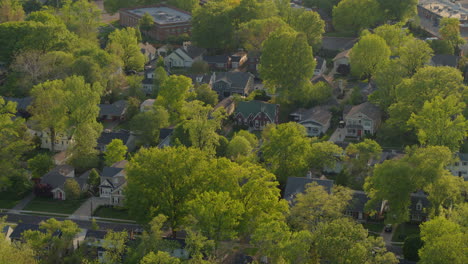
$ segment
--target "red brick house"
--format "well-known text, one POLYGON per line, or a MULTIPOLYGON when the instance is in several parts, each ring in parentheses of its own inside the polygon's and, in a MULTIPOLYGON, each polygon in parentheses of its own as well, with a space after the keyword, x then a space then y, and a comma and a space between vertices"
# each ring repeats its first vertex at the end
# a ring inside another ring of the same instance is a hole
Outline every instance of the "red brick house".
POLYGON ((262 101, 252 100, 254 101, 243 101, 239 102, 234 113, 234 119, 237 125, 243 125, 247 126, 251 130, 263 130, 266 125, 273 123, 278 125, 279 109, 279 105, 267 103, 262 101))

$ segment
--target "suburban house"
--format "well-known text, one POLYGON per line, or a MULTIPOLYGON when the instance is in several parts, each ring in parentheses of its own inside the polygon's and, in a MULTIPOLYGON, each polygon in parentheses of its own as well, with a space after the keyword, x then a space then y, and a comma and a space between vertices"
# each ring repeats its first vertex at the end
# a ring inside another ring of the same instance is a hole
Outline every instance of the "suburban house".
POLYGON ((40 182, 41 184, 50 185, 52 189, 51 191, 54 199, 62 200, 66 200, 66 194, 64 189, 64 185, 67 179, 74 179, 79 185, 82 192, 87 191, 89 186, 87 182, 88 180, 89 173, 85 173, 79 177, 75 177, 75 171, 73 167, 69 165, 59 165, 53 169, 43 176, 41 177, 40 182))
POLYGON ((323 107, 318 106, 310 109, 300 109, 294 112, 290 115, 293 121, 297 122, 302 125, 306 128, 307 135, 311 137, 316 137, 325 134, 330 126, 330 122, 332 117, 332 113, 328 110, 323 107))
POLYGON ((324 188, 328 193, 332 193, 334 182, 333 180, 318 178, 312 178, 309 173, 309 177, 288 177, 283 198, 292 206, 296 197, 300 193, 304 193, 306 189, 308 184, 315 183, 324 188))
POLYGON ((369 102, 367 102, 354 106, 345 108, 343 115, 343 119, 345 123, 346 137, 355 137, 360 138, 366 135, 374 135, 380 125, 381 121, 381 111, 378 107, 374 105, 369 102))
MULTIPOLYGON (((66 151, 68 148, 74 144, 73 134, 74 130, 72 129, 67 130, 69 131, 61 132, 56 132, 55 134, 55 138, 53 144, 54 151, 58 152, 62 151, 66 151)), ((50 130, 46 129, 42 131, 38 131, 29 129, 28 131, 34 136, 36 136, 40 139, 41 143, 40 147, 43 149, 47 149, 51 151, 52 151, 52 143, 50 137, 50 130)))
POLYGON ((382 203, 380 203, 374 208, 375 212, 378 212, 374 216, 370 216, 370 213, 365 210, 365 205, 370 199, 364 191, 359 191, 353 190, 352 198, 349 204, 346 209, 345 214, 352 217, 354 219, 362 222, 367 220, 370 218, 375 219, 379 219, 382 215, 378 213, 382 210, 382 207, 381 209, 382 203))
POLYGON ((97 230, 87 230, 85 237, 85 241, 88 246, 93 249, 94 253, 94 254, 100 263, 104 261, 104 257, 105 249, 102 247, 104 243, 103 242, 105 237, 107 233, 107 231, 97 230))
POLYGON ((173 49, 171 45, 166 44, 164 45, 163 45, 158 48, 157 48, 156 52, 158 56, 165 57, 169 54, 169 52, 173 49))
POLYGON ((101 182, 99 187, 100 191, 100 197, 109 199, 109 204, 114 205, 122 205, 125 197, 124 196, 123 190, 127 182, 126 178, 126 174, 124 168, 129 161, 124 160, 116 163, 109 167, 104 167, 101 176, 101 182))
MULTIPOLYGON (((44 233, 48 232, 44 229, 40 228, 40 226, 36 224, 33 224, 19 223, 14 229, 12 233, 10 235, 10 240, 13 242, 24 242, 22 235, 24 232, 29 230, 32 231, 39 231, 43 233, 44 233)), ((54 235, 52 236, 60 237, 63 233, 59 230, 58 230, 52 234, 54 235)))
POLYGON ((215 111, 216 110, 220 108, 224 108, 226 112, 227 115, 231 115, 235 110, 235 102, 233 97, 231 96, 226 98, 225 98, 216 105, 213 110, 215 111))
POLYGON ((99 119, 103 121, 113 121, 122 120, 125 118, 125 114, 126 112, 128 103, 124 100, 120 100, 110 104, 100 104, 99 106, 100 110, 99 115, 99 119))
POLYGON ((145 69, 144 74, 144 79, 142 80, 143 92, 147 95, 151 95, 153 92, 154 86, 155 70, 153 67, 149 67, 145 69))
POLYGON ((243 101, 239 102, 235 110, 234 115, 234 119, 237 125, 247 126, 249 130, 262 130, 269 124, 278 124, 279 112, 279 105, 267 103, 262 101, 253 100, 251 101, 243 101))
POLYGON ((183 74, 183 75, 192 79, 192 84, 195 85, 210 84, 211 74, 183 74))
POLYGON ((153 60, 157 57, 157 53, 156 48, 152 45, 150 43, 146 42, 147 43, 139 43, 140 50, 145 57, 147 62, 151 62, 153 60))
POLYGON ((249 72, 256 73, 258 72, 258 67, 260 63, 261 52, 250 51, 248 53, 247 65, 247 69, 249 72))
POLYGON ((431 59, 429 63, 429 65, 434 66, 449 66, 454 68, 458 68, 458 64, 460 59, 460 57, 458 56, 447 54, 435 54, 431 59))
POLYGON ((137 27, 141 18, 147 13, 151 15, 153 19, 153 28, 143 33, 148 35, 152 38, 159 41, 163 41, 170 37, 175 37, 184 34, 191 35, 191 21, 192 17, 190 13, 181 9, 161 3, 161 4, 137 7, 123 8, 119 10, 120 24, 121 26, 130 27, 137 27))
POLYGON ((233 69, 237 69, 241 67, 245 64, 248 59, 247 57, 247 53, 243 52, 238 52, 232 55, 231 56, 231 68, 233 69))
POLYGON ((422 222, 427 221, 429 216, 428 208, 430 207, 430 203, 428 199, 427 200, 427 196, 423 191, 419 191, 411 194, 410 215, 410 221, 419 223, 422 222))
POLYGON ((160 130, 159 137, 159 141, 158 148, 163 148, 169 146, 171 146, 171 139, 174 129, 172 128, 163 128, 161 129, 160 130))
POLYGON ((224 55, 203 56, 203 61, 205 61, 208 65, 211 71, 212 70, 219 70, 226 71, 231 68, 231 58, 229 55, 223 54, 224 55))
POLYGON ((452 164, 453 165, 448 166, 448 170, 450 170, 453 175, 456 176, 463 177, 465 181, 468 181, 468 153, 457 153, 457 161, 452 164))
POLYGON ((140 108, 140 112, 144 112, 152 110, 155 102, 155 99, 147 99, 141 103, 140 108))
POLYGON ((326 62, 326 60, 324 58, 317 56, 314 58, 316 62, 316 66, 314 70, 314 76, 320 75, 324 74, 327 69, 326 62))
POLYGON ((3 97, 5 101, 9 102, 13 102, 16 103, 16 115, 25 118, 27 118, 31 116, 29 112, 28 111, 28 107, 31 105, 32 101, 32 97, 17 98, 11 97, 3 97))
POLYGON ((322 39, 321 45, 321 49, 328 51, 339 52, 348 50, 352 48, 358 40, 358 38, 348 37, 332 37, 324 36, 322 39))
POLYGON ((339 53, 334 57, 333 61, 334 69, 333 67, 333 72, 336 72, 345 75, 349 73, 350 71, 350 61, 349 56, 351 49, 349 49, 339 53))
POLYGON ((129 152, 133 151, 135 148, 135 137, 133 133, 127 130, 112 131, 108 130, 104 130, 101 134, 97 141, 98 144, 97 147, 99 151, 103 152, 106 150, 106 146, 113 140, 116 139, 120 139, 127 148, 129 152))
POLYGON ((203 56, 207 51, 203 48, 199 48, 194 46, 189 42, 184 42, 182 47, 180 47, 164 58, 165 65, 170 68, 173 67, 184 67, 188 68, 192 66, 193 62, 202 60, 203 56))
POLYGON ((241 72, 214 72, 211 77, 210 82, 211 87, 212 86, 213 90, 217 92, 220 100, 235 94, 238 94, 242 96, 248 96, 254 89, 254 77, 251 73, 241 72))

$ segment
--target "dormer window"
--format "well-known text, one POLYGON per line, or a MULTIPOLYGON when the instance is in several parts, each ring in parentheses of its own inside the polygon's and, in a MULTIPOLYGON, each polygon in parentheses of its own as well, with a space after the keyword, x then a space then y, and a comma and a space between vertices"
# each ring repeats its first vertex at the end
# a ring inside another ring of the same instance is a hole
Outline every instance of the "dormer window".
POLYGON ((416 210, 421 211, 422 209, 422 203, 419 201, 416 205, 416 210))

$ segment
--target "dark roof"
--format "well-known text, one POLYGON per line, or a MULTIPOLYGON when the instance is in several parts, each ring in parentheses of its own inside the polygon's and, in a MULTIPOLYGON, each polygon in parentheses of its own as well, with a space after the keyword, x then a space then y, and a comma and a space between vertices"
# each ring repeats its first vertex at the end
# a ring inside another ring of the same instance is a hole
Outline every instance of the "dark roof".
POLYGON ((468 153, 457 153, 458 158, 459 156, 460 161, 468 161, 468 153))
POLYGON ((171 135, 172 135, 174 129, 170 128, 162 128, 160 131, 159 139, 162 140, 166 138, 171 135))
POLYGON ((225 63, 229 62, 230 56, 225 54, 221 55, 205 56, 203 56, 203 60, 207 62, 208 63, 225 63))
POLYGON ((27 109, 32 102, 32 97, 17 98, 11 97, 4 97, 4 98, 6 101, 15 102, 17 103, 16 107, 17 111, 22 110, 27 110, 27 109))
POLYGON ((75 179, 81 187, 85 185, 86 184, 87 184, 91 170, 89 170, 85 172, 78 177, 76 178, 75 179))
POLYGON ((195 84, 209 84, 211 78, 211 74, 183 74, 183 75, 192 79, 192 83, 195 84))
POLYGON ((73 166, 67 165, 60 165, 56 167, 55 167, 41 178, 41 183, 45 184, 49 184, 53 189, 58 188, 63 188, 63 186, 67 178, 73 178, 65 176, 74 170, 73 166))
POLYGON ((115 176, 123 170, 123 168, 108 167, 104 167, 103 169, 102 176, 105 177, 113 177, 115 176))
POLYGON ((185 239, 176 238, 168 237, 163 237, 163 240, 173 242, 175 242, 179 244, 181 248, 185 248, 186 246, 186 244, 185 239))
POLYGON ((242 101, 237 104, 235 112, 237 113, 241 113, 245 119, 246 118, 249 117, 252 113, 252 115, 256 115, 258 113, 263 112, 267 114, 270 118, 271 120, 275 121, 278 113, 277 112, 277 106, 276 104, 272 104, 261 101, 255 100, 251 100, 253 101, 242 101))
POLYGON ((297 121, 300 123, 311 121, 324 125, 330 121, 332 117, 332 113, 324 107, 318 106, 310 109, 300 109, 291 114, 291 115, 298 116, 300 119, 297 121))
POLYGON ((353 38, 335 37, 323 37, 322 39, 322 43, 321 47, 324 49, 328 50, 341 51, 349 49, 351 49, 357 41, 357 38, 353 38))
POLYGON ((206 49, 197 47, 196 46, 188 45, 186 49, 183 47, 180 48, 180 50, 187 54, 190 58, 194 59, 199 56, 205 53, 206 51, 206 49))
POLYGON ((155 54, 156 52, 156 48, 152 45, 147 42, 145 43, 139 43, 139 45, 140 49, 143 54, 148 54, 146 53, 155 54))
POLYGON ((334 182, 333 180, 325 179, 314 178, 296 177, 288 177, 287 182, 284 194, 284 199, 285 199, 289 202, 293 202, 297 194, 302 193, 305 191, 307 183, 308 184, 314 182, 316 182, 318 185, 323 186, 328 193, 331 193, 333 186, 334 182))
POLYGON ((316 64, 315 70, 316 69, 318 70, 321 69, 324 62, 325 61, 324 58, 317 56, 315 56, 316 64))
POLYGON ((100 109, 100 111, 99 115, 101 116, 105 115, 110 116, 119 116, 123 115, 127 107, 127 102, 124 100, 120 100, 110 104, 101 104, 99 105, 100 109))
MULTIPOLYGON (((347 208, 348 211, 357 212, 365 212, 365 205, 370 199, 364 191, 353 191, 352 198, 347 208)), ((378 212, 381 210, 380 205, 375 205, 377 206, 373 209, 378 212)))
POLYGON ((427 196, 423 191, 419 191, 411 194, 410 214, 414 215, 418 214, 424 217, 428 215, 427 210, 430 206, 430 203, 428 199, 427 200, 427 196), (422 206, 422 210, 417 210, 416 206, 419 202, 422 206))
POLYGON ((212 77, 214 78, 214 82, 223 81, 230 83, 232 88, 245 88, 249 80, 254 78, 254 77, 251 73, 241 72, 215 72, 212 77))
POLYGON ((142 84, 153 85, 154 84, 154 80, 153 79, 145 78, 144 78, 142 82, 142 84))
POLYGON ((352 106, 349 110, 349 111, 344 112, 344 117, 345 119, 349 116, 353 115, 357 113, 361 113, 365 115, 374 120, 378 120, 381 119, 381 110, 376 106, 369 102, 367 102, 354 106, 352 106))
POLYGON ((239 62, 242 58, 242 57, 246 55, 232 55, 231 58, 231 62, 239 62))
POLYGON ((104 239, 104 238, 107 233, 107 231, 96 230, 92 230, 88 229, 86 233, 85 239, 92 238, 100 239, 104 239))
POLYGON ((313 84, 315 84, 319 82, 324 82, 330 86, 331 87, 333 87, 333 77, 331 76, 326 76, 322 74, 314 76, 311 80, 313 84))
POLYGON ((431 60, 435 65, 440 66, 446 66, 455 67, 455 69, 458 65, 458 62, 460 58, 460 57, 454 55, 444 54, 436 54, 438 55, 434 55, 431 60))
POLYGON ((123 144, 125 145, 130 137, 130 131, 126 130, 121 130, 114 132, 113 130, 112 132, 104 130, 101 134, 97 141, 99 147, 100 146, 104 146, 108 145, 111 141, 115 139, 119 139, 122 140, 123 144))
POLYGON ((42 229, 39 228, 39 225, 33 224, 19 223, 15 228, 13 232, 11 233, 10 238, 13 239, 20 239, 22 238, 22 234, 23 232, 28 230, 35 231, 39 231, 43 233, 46 233, 46 230, 42 229))

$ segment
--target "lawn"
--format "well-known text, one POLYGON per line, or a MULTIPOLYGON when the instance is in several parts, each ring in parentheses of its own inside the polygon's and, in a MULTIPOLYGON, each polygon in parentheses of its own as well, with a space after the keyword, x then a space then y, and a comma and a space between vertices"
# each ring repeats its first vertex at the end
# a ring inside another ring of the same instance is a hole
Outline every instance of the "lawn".
POLYGON ((20 197, 16 195, 9 193, 0 193, 0 208, 5 209, 10 209, 12 208, 24 198, 21 195, 20 197))
POLYGON ((123 219, 126 220, 135 220, 128 214, 128 209, 112 207, 108 207, 100 206, 94 211, 93 216, 105 218, 123 219))
POLYGON ((376 233, 381 233, 384 227, 384 223, 380 222, 369 222, 367 223, 363 223, 364 228, 368 229, 368 231, 376 233))
POLYGON ((36 211, 66 214, 71 214, 79 208, 80 206, 87 199, 73 200, 67 200, 63 201, 59 200, 55 200, 51 198, 41 198, 37 197, 29 203, 23 210, 36 211))
POLYGON ((415 233, 417 236, 420 232, 419 226, 415 224, 404 223, 399 225, 398 225, 395 231, 394 232, 392 239, 393 242, 404 242, 404 241, 407 236, 414 235, 415 233))

